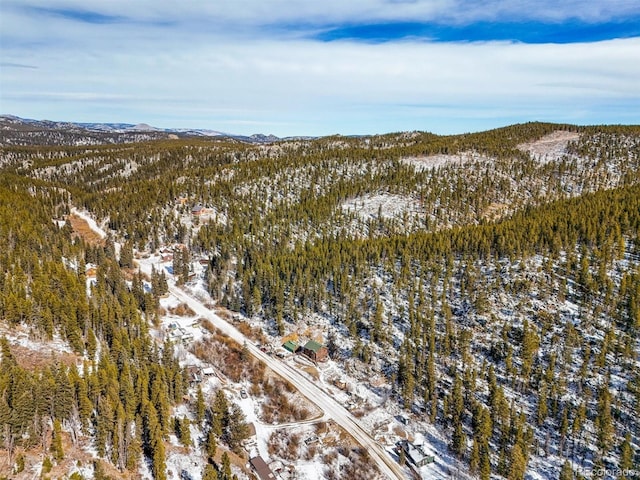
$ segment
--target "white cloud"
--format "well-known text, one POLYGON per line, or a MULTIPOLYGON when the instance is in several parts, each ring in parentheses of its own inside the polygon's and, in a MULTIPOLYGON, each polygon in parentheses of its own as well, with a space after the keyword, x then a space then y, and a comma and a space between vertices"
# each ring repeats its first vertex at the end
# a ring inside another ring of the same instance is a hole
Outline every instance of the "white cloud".
MULTIPOLYGON (((256 127, 267 133, 294 134, 363 133, 419 129, 447 132, 533 119, 581 122, 629 122, 640 101, 640 65, 637 61, 640 39, 616 40, 592 44, 536 45, 491 42, 450 44, 406 41, 375 45, 345 42, 324 43, 302 40, 227 35, 224 27, 298 20, 334 22, 357 18, 399 18, 403 16, 467 15, 471 16, 492 15, 529 6, 527 2, 486 2, 461 4, 446 0, 439 2, 358 1, 292 2, 284 0, 268 2, 173 2, 72 0, 29 2, 47 8, 79 9, 120 16, 124 12, 136 22, 96 25, 59 17, 44 19, 37 15, 22 16, 19 9, 4 9, 0 26, 4 43, 0 111, 27 116, 65 120, 145 122, 159 126, 205 127, 251 134, 256 127), (159 20, 179 22, 177 26, 158 25, 159 20), (37 67, 12 69, 11 64, 37 67), (463 12, 452 11, 456 4, 463 12)), ((582 8, 584 16, 604 16, 604 2, 582 8)), ((633 2, 616 2, 622 11, 634 8, 633 2)))
MULTIPOLYGON (((464 23, 482 20, 530 20, 561 21, 567 19, 579 19, 590 22, 621 19, 640 14, 640 6, 636 0, 565 0, 561 2, 554 0, 421 0, 409 1, 387 0, 324 0, 320 2, 292 0, 218 0, 212 1, 190 0, 167 1, 151 0, 111 0, 106 2, 102 0, 24 0, 19 2, 6 0, 6 10, 16 9, 21 12, 31 8, 54 12, 89 12, 127 19, 138 22, 156 22, 181 24, 187 26, 197 24, 204 28, 208 25, 216 29, 222 29, 228 33, 240 26, 270 25, 283 23, 294 24, 328 24, 402 21, 427 22, 431 21, 460 22, 464 23)), ((34 11, 30 11, 29 16, 37 15, 34 11)))

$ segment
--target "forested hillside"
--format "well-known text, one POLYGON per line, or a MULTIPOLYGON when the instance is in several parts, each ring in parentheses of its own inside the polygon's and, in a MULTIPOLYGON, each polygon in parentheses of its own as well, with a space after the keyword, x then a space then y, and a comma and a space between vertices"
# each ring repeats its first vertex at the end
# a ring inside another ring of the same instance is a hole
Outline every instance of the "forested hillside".
POLYGON ((74 362, 68 365, 54 358, 45 367, 19 363, 12 353, 7 340, 3 339, 0 375, 0 419, 4 452, 12 464, 15 449, 41 445, 51 454, 44 462, 61 461, 65 455, 61 439, 61 424, 69 431, 74 442, 90 434, 97 455, 121 469, 136 467, 144 454, 152 459, 157 478, 163 478, 163 434, 169 430, 169 407, 183 396, 185 380, 169 345, 158 348, 149 335, 149 316, 153 309, 152 298, 145 305, 126 284, 111 245, 91 246, 72 238, 70 228, 58 226, 53 222, 68 210, 69 196, 40 182, 31 183, 11 175, 3 175, 0 190, 0 228, 4 246, 0 259, 1 270, 6 273, 0 277, 2 331, 27 330, 34 341, 46 344, 57 339, 64 341, 75 354, 85 358, 80 371, 74 362), (84 266, 88 261, 97 265, 97 279, 88 297, 84 266))
POLYGON ((160 343, 149 333, 160 313, 158 299, 164 292, 157 278, 151 291, 145 291, 130 252, 153 253, 165 245, 184 244, 185 258, 174 259, 177 276, 192 255, 208 258, 207 290, 215 303, 246 316, 273 338, 314 326, 323 331, 332 358, 365 386, 378 376, 386 381, 388 396, 419 424, 430 424, 467 472, 480 478, 598 478, 627 478, 624 473, 640 469, 640 126, 591 127, 530 123, 479 133, 444 137, 416 132, 354 138, 340 136, 257 145, 187 139, 97 146, 9 146, 0 148, 0 272, 0 327, 5 333, 23 328, 35 342, 61 341, 77 357, 83 368, 55 360, 33 369, 16 359, 7 341, 3 340, 0 375, 0 440, 13 465, 15 448, 46 444, 54 463, 65 454, 59 441, 61 428, 75 439, 90 439, 96 462, 132 472, 143 458, 148 459, 155 478, 165 478, 163 439, 172 427, 171 406, 181 402, 188 383, 169 342, 160 343), (73 206, 88 212, 110 231, 106 241, 90 244, 74 234, 66 218, 73 206), (85 273, 88 262, 97 266, 96 280, 88 289, 85 273))

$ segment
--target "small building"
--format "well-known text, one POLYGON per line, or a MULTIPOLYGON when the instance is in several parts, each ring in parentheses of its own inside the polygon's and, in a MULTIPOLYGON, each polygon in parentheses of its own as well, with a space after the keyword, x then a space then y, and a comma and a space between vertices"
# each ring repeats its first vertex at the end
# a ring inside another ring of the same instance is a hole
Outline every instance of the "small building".
POLYGON ((198 366, 192 365, 186 366, 186 370, 189 380, 191 387, 201 383, 202 379, 202 374, 201 370, 198 366))
POLYGON ((281 346, 287 350, 293 353, 295 353, 298 351, 299 347, 296 343, 290 340, 288 340, 281 346))
POLYGON ((275 474, 271 470, 262 457, 257 456, 250 459, 250 463, 260 480, 275 480, 275 474))
POLYGON ((399 450, 403 451, 406 459, 410 462, 417 467, 421 467, 428 464, 433 463, 435 460, 434 456, 428 455, 425 453, 422 445, 415 445, 407 440, 403 440, 398 443, 399 450))
POLYGON ((183 336, 185 332, 182 328, 178 327, 170 327, 168 334, 168 338, 171 342, 176 343, 180 341, 182 341, 183 336))
POLYGON ((169 325, 168 338, 173 343, 181 342, 186 345, 194 340, 193 334, 185 329, 174 323, 169 325))
POLYGON ((86 266, 86 269, 85 274, 87 278, 96 278, 97 274, 97 267, 92 264, 88 263, 86 266))
POLYGON ((200 204, 193 206, 191 213, 195 216, 199 216, 203 214, 204 212, 204 207, 200 204))
POLYGON ((302 348, 302 353, 312 360, 316 362, 322 362, 328 360, 328 352, 327 347, 313 340, 309 340, 302 348))
POLYGON ((304 440, 306 445, 311 445, 319 442, 319 438, 317 435, 313 435, 304 440))

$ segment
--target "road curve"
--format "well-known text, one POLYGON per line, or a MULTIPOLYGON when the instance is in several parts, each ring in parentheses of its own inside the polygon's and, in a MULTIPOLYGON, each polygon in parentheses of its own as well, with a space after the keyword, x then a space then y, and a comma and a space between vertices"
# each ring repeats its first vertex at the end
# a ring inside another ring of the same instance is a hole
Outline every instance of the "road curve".
POLYGON ((288 381, 303 395, 320 408, 324 412, 326 417, 331 418, 347 432, 364 448, 383 474, 392 479, 405 480, 406 476, 400 467, 389 455, 368 433, 360 424, 356 418, 330 395, 295 369, 278 359, 263 352, 238 330, 232 325, 214 313, 196 298, 176 287, 170 285, 170 292, 180 300, 186 303, 199 315, 211 321, 221 331, 240 344, 246 344, 250 353, 276 373, 288 381))

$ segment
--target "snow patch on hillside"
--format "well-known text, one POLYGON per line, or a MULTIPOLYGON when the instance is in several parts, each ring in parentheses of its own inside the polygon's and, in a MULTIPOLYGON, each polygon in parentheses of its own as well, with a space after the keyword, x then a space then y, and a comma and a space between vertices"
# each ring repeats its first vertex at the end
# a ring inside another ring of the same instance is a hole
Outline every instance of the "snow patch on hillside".
POLYGON ((15 345, 24 348, 25 350, 37 352, 44 356, 52 356, 60 354, 71 354, 73 352, 64 339, 61 338, 59 334, 55 333, 52 339, 45 339, 47 338, 38 339, 34 337, 32 332, 28 331, 26 327, 19 326, 10 328, 0 324, 0 336, 6 338, 10 345, 15 345))
POLYGON ((477 152, 468 151, 455 154, 439 154, 424 156, 417 156, 401 158, 401 162, 412 167, 419 172, 427 171, 442 167, 453 165, 459 166, 476 161, 490 162, 494 159, 482 155, 477 152))
POLYGON ((399 218, 406 214, 413 215, 419 214, 421 210, 419 201, 408 196, 384 193, 382 194, 370 194, 362 196, 349 200, 342 204, 342 210, 346 212, 355 212, 362 220, 372 220, 380 218, 388 219, 399 218))
POLYGON ((76 208, 72 208, 70 213, 79 217, 86 221, 89 227, 101 237, 106 239, 107 234, 101 227, 97 225, 97 223, 94 218, 84 211, 81 211, 76 208))
POLYGON ((518 145, 518 149, 528 153, 535 159, 543 163, 553 161, 557 161, 567 154, 567 147, 569 142, 579 140, 580 134, 575 132, 561 131, 556 131, 537 140, 518 145))

